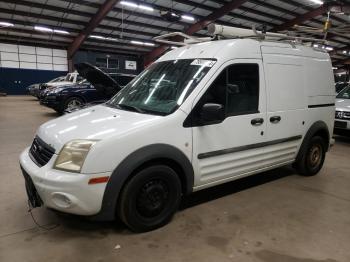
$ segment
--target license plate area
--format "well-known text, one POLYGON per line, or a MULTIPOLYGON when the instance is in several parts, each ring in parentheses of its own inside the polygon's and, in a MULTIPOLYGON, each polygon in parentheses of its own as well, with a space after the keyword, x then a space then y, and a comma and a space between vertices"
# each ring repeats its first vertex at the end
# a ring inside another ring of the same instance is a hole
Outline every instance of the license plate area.
POLYGON ((42 206, 43 202, 40 197, 37 191, 31 178, 26 172, 26 171, 22 169, 22 172, 25 180, 25 184, 26 192, 28 197, 28 201, 31 208, 34 208, 42 206))

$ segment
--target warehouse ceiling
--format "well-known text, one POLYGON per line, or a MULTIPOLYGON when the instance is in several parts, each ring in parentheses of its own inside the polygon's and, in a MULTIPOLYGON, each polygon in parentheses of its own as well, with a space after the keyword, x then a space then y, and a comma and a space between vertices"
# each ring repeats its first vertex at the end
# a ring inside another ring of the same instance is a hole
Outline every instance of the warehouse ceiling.
MULTIPOLYGON (((143 1, 129 0, 125 1, 85 0, 73 0, 69 1, 53 0, 0 0, 0 42, 31 44, 69 49, 74 45, 79 49, 137 55, 144 55, 152 59, 161 53, 154 50, 160 47, 151 39, 155 36, 176 31, 190 32, 203 37, 206 33, 201 22, 209 19, 214 20, 219 24, 250 28, 254 25, 258 27, 266 26, 267 30, 277 31, 292 30, 293 24, 322 28, 327 18, 327 11, 323 8, 322 1, 316 0, 250 0, 244 1, 232 0, 147 0, 143 1), (180 18, 176 21, 168 21, 161 16, 161 12, 172 12, 180 18), (113 6, 107 10, 105 6, 106 2, 112 2, 113 6), (81 38, 80 43, 76 38, 81 38)), ((346 63, 350 63, 350 31, 348 33, 328 35, 329 42, 327 47, 332 55, 334 64, 341 66, 346 63)), ((341 12, 331 14, 332 27, 336 28, 350 23, 350 16, 341 12)), ((337 1, 344 5, 350 5, 350 1, 337 1)), ((318 34, 301 32, 299 34, 310 36, 318 34)))

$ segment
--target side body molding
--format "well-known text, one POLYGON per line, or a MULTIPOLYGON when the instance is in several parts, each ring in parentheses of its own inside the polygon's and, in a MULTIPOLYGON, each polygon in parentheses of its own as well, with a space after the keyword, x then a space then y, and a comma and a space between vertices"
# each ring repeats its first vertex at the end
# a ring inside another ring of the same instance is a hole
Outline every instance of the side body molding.
POLYGON ((99 213, 91 218, 95 220, 111 220, 115 219, 116 213, 116 209, 120 192, 125 183, 131 176, 136 169, 143 165, 153 161, 162 164, 162 162, 175 164, 179 170, 178 171, 182 184, 184 188, 184 194, 192 193, 194 181, 194 173, 192 165, 190 161, 182 151, 172 146, 164 144, 153 144, 139 149, 127 156, 117 167, 113 172, 107 184, 104 194, 101 209, 99 213))

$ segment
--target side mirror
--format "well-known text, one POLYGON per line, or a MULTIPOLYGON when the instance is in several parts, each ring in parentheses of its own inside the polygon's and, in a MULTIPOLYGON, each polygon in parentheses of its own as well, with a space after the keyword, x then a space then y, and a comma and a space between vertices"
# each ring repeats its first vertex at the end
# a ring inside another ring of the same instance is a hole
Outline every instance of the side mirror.
POLYGON ((209 103, 207 103, 203 105, 200 112, 200 119, 203 125, 204 124, 215 124, 220 123, 224 120, 225 116, 224 111, 224 106, 221 104, 209 103))

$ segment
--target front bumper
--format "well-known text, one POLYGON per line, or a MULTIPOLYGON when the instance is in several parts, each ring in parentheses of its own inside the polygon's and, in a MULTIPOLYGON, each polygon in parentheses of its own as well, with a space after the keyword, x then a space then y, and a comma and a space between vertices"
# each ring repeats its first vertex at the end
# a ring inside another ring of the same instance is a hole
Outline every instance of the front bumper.
POLYGON ((45 206, 62 212, 80 215, 89 216, 97 214, 101 209, 102 201, 106 185, 105 183, 89 185, 88 183, 91 178, 106 176, 110 176, 111 172, 92 174, 71 173, 52 169, 52 167, 57 155, 54 155, 48 163, 42 167, 38 167, 31 159, 29 155, 29 147, 20 154, 20 163, 23 173, 29 176, 40 198, 45 206))
POLYGON ((336 129, 349 130, 350 130, 350 120, 338 119, 336 117, 335 122, 334 128, 336 129))

